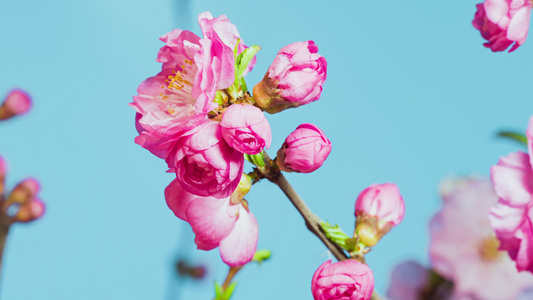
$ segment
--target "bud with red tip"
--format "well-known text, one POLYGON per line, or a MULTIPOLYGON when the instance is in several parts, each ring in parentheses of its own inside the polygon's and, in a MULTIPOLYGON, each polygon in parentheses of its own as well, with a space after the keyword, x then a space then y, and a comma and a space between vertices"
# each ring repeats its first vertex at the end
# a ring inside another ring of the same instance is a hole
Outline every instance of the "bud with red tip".
POLYGON ((391 183, 373 185, 365 189, 358 197, 355 204, 355 216, 357 217, 355 233, 362 244, 369 247, 374 246, 382 236, 389 232, 391 228, 399 224, 403 219, 405 211, 405 205, 402 197, 396 185, 391 183))
POLYGON ((4 102, 0 107, 0 120, 4 120, 13 117, 17 115, 21 115, 27 113, 30 109, 32 104, 30 95, 26 92, 22 90, 18 89, 14 89, 9 92, 4 102))

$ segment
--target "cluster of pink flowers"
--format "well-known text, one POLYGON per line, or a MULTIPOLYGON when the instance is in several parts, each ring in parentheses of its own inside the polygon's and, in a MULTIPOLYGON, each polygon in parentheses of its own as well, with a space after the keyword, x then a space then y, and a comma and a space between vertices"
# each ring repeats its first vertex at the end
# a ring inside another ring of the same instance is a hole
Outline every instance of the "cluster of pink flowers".
POLYGON ((498 196, 498 204, 490 211, 490 217, 491 223, 501 244, 500 249, 507 251, 511 258, 515 260, 517 269, 521 271, 526 270, 533 273, 533 115, 529 121, 528 128, 526 132, 528 153, 520 151, 514 152, 501 158, 496 165, 491 168, 491 176, 495 191, 498 196))
POLYGON ((512 52, 525 42, 528 32, 531 14, 532 4, 532 0, 487 0, 483 3, 477 4, 477 11, 472 23, 475 28, 480 31, 481 35, 488 42, 483 45, 494 52, 504 51, 513 45, 509 51, 512 52))
MULTIPOLYGON (((195 242, 200 250, 209 250, 218 247, 223 261, 231 266, 240 266, 250 261, 256 249, 258 237, 258 226, 246 200, 241 197, 248 191, 235 191, 242 180, 245 157, 259 154, 271 145, 271 128, 262 111, 272 113, 311 102, 319 99, 326 76, 326 60, 317 53, 318 48, 312 41, 295 43, 283 48, 278 54, 263 81, 256 86, 253 97, 247 92, 243 76, 254 68, 255 59, 248 56, 259 48, 245 46, 236 27, 223 15, 215 19, 209 12, 203 12, 198 18, 203 37, 186 30, 173 30, 160 38, 165 44, 158 53, 157 61, 163 64, 160 72, 141 83, 131 105, 137 112, 135 124, 139 135, 135 138, 135 142, 166 161, 169 171, 176 173, 176 179, 164 190, 168 205, 177 216, 190 224, 196 235, 195 242), (270 96, 261 88, 268 80, 270 96), (247 61, 244 66, 238 64, 247 61)), ((314 131, 292 138, 293 145, 285 147, 287 152, 292 152, 285 161, 286 165, 293 166, 293 171, 310 172, 319 168, 331 150, 331 143, 316 126, 310 125, 314 131)))
POLYGON ((15 222, 21 222, 25 223, 30 222, 39 218, 44 215, 45 207, 44 203, 37 195, 40 189, 40 184, 36 179, 28 178, 18 183, 9 194, 4 194, 5 184, 5 179, 7 171, 7 165, 5 160, 0 156, 0 207, 2 216, 9 224, 3 224, 4 226, 15 222))

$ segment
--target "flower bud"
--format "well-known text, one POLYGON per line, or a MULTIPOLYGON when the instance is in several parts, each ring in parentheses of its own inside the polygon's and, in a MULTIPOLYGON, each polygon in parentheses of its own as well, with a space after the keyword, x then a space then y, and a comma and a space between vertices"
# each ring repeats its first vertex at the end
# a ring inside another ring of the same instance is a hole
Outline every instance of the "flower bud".
POLYGON ((242 153, 253 155, 261 152, 265 147, 269 149, 271 142, 271 131, 270 126, 262 111, 253 105, 245 104, 233 104, 226 109, 222 116, 221 125, 221 133, 225 141, 233 148, 242 153))
POLYGON ((0 199, 2 194, 5 186, 5 178, 7 171, 7 163, 0 155, 0 199))
POLYGON ((391 183, 373 185, 365 189, 358 197, 355 204, 355 215, 357 218, 355 231, 360 243, 362 243, 366 246, 370 247, 375 245, 383 235, 389 232, 391 228, 397 225, 402 221, 405 211, 405 205, 402 197, 396 185, 391 183))
POLYGON ((322 91, 322 86, 326 79, 327 65, 326 59, 317 53, 319 49, 312 40, 305 42, 297 42, 283 47, 278 53, 261 82, 256 85, 253 90, 254 98, 258 106, 269 113, 276 113, 288 108, 295 107, 306 104, 319 99, 322 91))
POLYGON ((13 218, 13 221, 20 222, 29 222, 39 218, 44 214, 45 207, 44 203, 36 196, 40 189, 40 184, 36 179, 30 178, 22 181, 15 187, 7 198, 2 204, 2 209, 4 213, 13 218))
POLYGON ((13 220, 17 222, 22 222, 26 223, 37 219, 43 216, 45 211, 45 205, 41 200, 36 198, 32 198, 31 200, 20 205, 18 212, 14 215, 13 220))
POLYGON ((296 130, 289 135, 280 149, 278 150, 276 162, 280 170, 288 172, 294 172, 309 173, 314 171, 321 166, 328 156, 331 150, 331 143, 317 126, 309 123, 298 125, 296 130))
POLYGON ((315 300, 335 300, 339 299, 362 300, 366 300, 370 299, 374 288, 374 282, 373 273, 367 265, 352 259, 345 260, 332 264, 330 259, 320 266, 313 275, 312 284, 312 293, 315 300))
POLYGON ((31 98, 28 93, 22 90, 14 89, 9 92, 4 102, 0 107, 0 120, 4 120, 10 118, 14 116, 23 114, 27 113, 30 109, 32 104, 31 102, 31 98))

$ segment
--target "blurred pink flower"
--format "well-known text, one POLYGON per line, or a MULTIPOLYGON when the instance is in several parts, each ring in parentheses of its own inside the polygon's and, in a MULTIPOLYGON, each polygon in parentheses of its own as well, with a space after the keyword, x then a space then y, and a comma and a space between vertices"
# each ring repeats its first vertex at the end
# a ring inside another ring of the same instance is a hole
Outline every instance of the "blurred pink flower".
POLYGON ((270 126, 262 111, 258 108, 252 105, 246 104, 233 104, 226 109, 222 116, 221 126, 222 128, 222 135, 227 143, 233 148, 243 153, 254 155, 260 153, 265 147, 269 149, 271 142, 271 131, 270 126))
POLYGON ((213 101, 217 90, 227 88, 232 85, 235 79, 234 67, 235 61, 233 52, 236 42, 239 37, 234 25, 223 15, 215 19, 208 11, 199 15, 199 22, 205 38, 200 38, 190 31, 176 29, 164 35, 160 38, 166 45, 161 48, 158 54, 157 61, 163 63, 162 70, 159 74, 144 81, 138 88, 139 95, 134 96, 134 102, 130 104, 141 117, 136 117, 136 125, 139 135, 134 141, 159 157, 164 158, 169 145, 168 140, 175 134, 181 131, 190 129, 207 119, 207 113, 217 108, 218 104, 213 101))
POLYGON ((508 299, 514 299, 525 289, 533 286, 533 275, 526 273, 519 273, 516 269, 513 262, 505 252, 498 250, 499 243, 490 225, 488 214, 489 210, 497 201, 497 197, 489 180, 471 177, 462 180, 452 179, 444 182, 442 191, 443 207, 432 219, 430 223, 431 240, 430 245, 430 254, 433 269, 445 278, 454 282, 454 298, 459 299, 497 300, 508 299))
POLYGON ((11 217, 11 220, 15 222, 30 222, 44 216, 45 207, 44 203, 37 195, 40 189, 40 184, 36 179, 28 178, 18 183, 4 202, 3 200, 2 207, 3 213, 11 217))
POLYGON ((322 91, 322 86, 327 78, 327 63, 325 58, 318 54, 318 48, 312 40, 305 42, 297 42, 283 47, 278 53, 261 82, 256 85, 253 90, 254 98, 259 106, 269 113, 275 113, 288 108, 295 107, 306 104, 319 99, 322 91))
POLYGON ((195 242, 200 250, 209 250, 219 247, 220 254, 223 261, 230 266, 235 267, 243 265, 252 260, 256 250, 258 238, 258 225, 255 218, 248 208, 248 205, 244 200, 237 204, 232 204, 229 197, 221 199, 210 197, 202 197, 191 194, 185 191, 176 179, 165 189, 165 196, 168 205, 177 217, 188 222, 196 235, 195 242))
POLYGON ((388 300, 417 300, 421 299, 421 295, 430 281, 430 271, 418 263, 413 261, 407 261, 396 266, 392 272, 391 277, 391 281, 387 295, 388 300))
POLYGON ((532 0, 486 0, 485 2, 477 5, 477 11, 474 19, 472 23, 475 28, 479 30, 483 38, 489 41, 483 45, 494 52, 506 50, 510 45, 514 44, 509 52, 516 50, 526 39, 528 32, 530 20, 532 4, 532 0))
POLYGON ((294 172, 309 173, 315 171, 321 166, 328 156, 332 147, 331 143, 326 137, 322 130, 321 130, 315 125, 308 123, 299 125, 286 139, 284 143, 277 153, 278 156, 276 161, 280 169, 287 172, 294 172))
POLYGON ((12 89, 7 95, 4 102, 0 106, 0 120, 4 120, 15 116, 20 115, 27 113, 30 109, 32 105, 31 97, 28 93, 23 90, 19 89, 12 89))
POLYGON ((374 282, 373 273, 367 265, 352 259, 346 260, 331 264, 331 260, 324 262, 314 273, 312 281, 312 293, 315 300, 366 300, 370 299, 374 288, 374 282))
POLYGON ((219 122, 206 120, 205 122, 181 134, 174 140, 166 158, 167 163, 170 168, 176 172, 177 179, 185 191, 201 196, 210 196, 218 198, 225 198, 231 195, 239 183, 242 173, 244 165, 244 157, 241 153, 227 145, 222 136, 219 122))
POLYGON ((499 197, 497 206, 491 210, 490 219, 497 236, 501 243, 500 249, 508 252, 512 259, 516 261, 516 268, 521 271, 526 270, 533 273, 533 165, 532 160, 533 156, 533 115, 530 119, 526 134, 528 143, 528 150, 529 154, 519 151, 500 158, 496 166, 491 167, 491 177, 496 193, 499 197))

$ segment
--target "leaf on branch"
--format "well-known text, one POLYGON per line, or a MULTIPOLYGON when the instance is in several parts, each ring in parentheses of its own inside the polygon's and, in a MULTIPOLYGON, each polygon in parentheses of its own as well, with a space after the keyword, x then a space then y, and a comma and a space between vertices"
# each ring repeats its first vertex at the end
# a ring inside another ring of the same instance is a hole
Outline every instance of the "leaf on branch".
POLYGON ((326 235, 330 240, 338 245, 342 248, 350 252, 354 251, 356 247, 357 240, 346 235, 338 225, 333 226, 328 222, 321 222, 321 226, 326 235))
POLYGON ((513 140, 520 143, 520 144, 528 146, 527 145, 527 139, 525 135, 517 132, 505 131, 501 131, 496 135, 499 137, 501 137, 513 140))
POLYGON ((254 255, 252 260, 258 262, 256 263, 260 264, 264 261, 268 260, 269 259, 271 255, 271 251, 270 250, 262 249, 261 250, 257 250, 254 255))
POLYGON ((233 282, 228 288, 224 290, 222 286, 215 282, 215 289, 216 295, 214 300, 229 300, 231 297, 234 290, 236 286, 237 282, 233 282))

